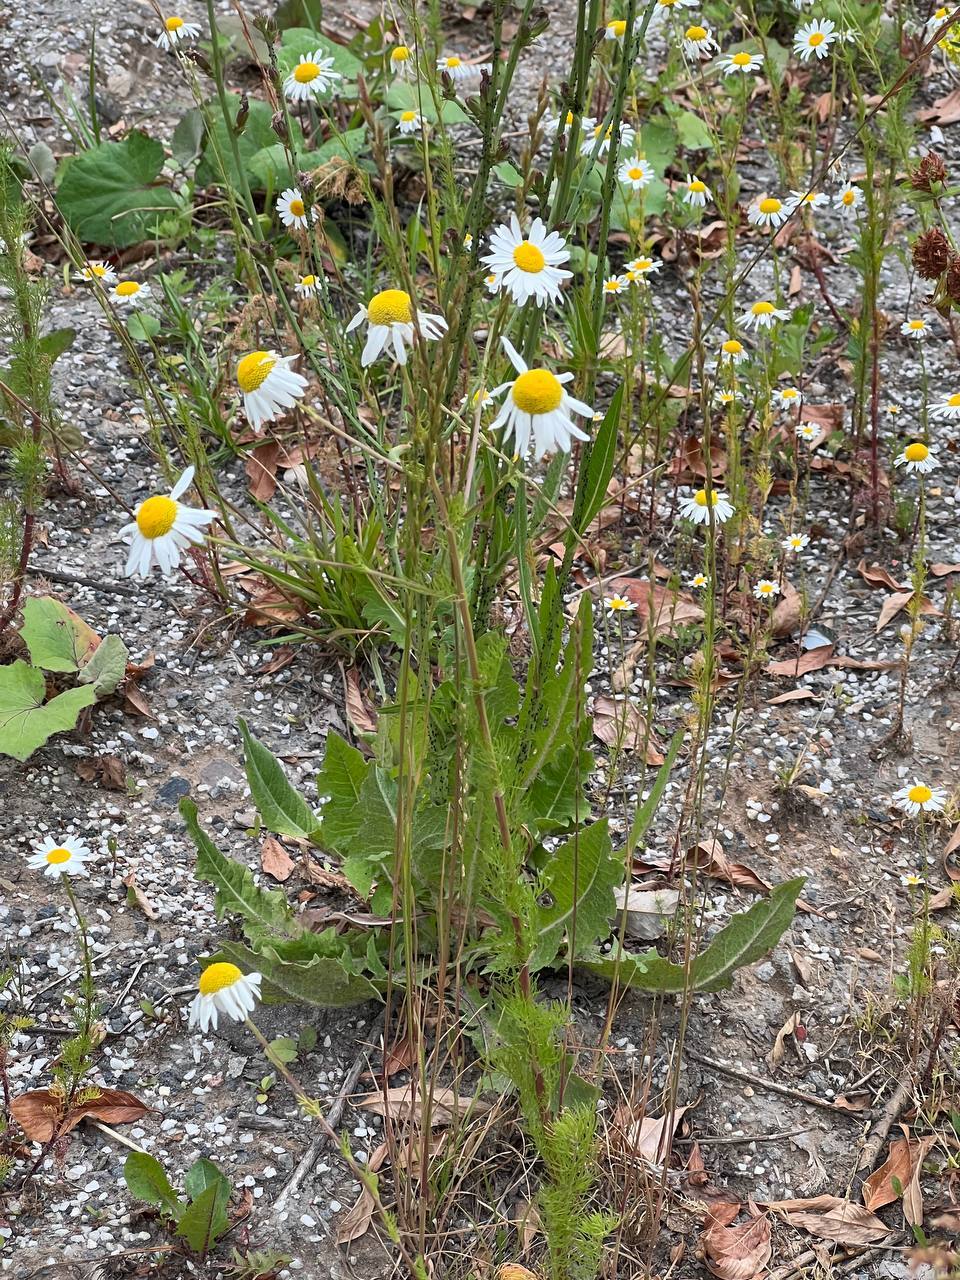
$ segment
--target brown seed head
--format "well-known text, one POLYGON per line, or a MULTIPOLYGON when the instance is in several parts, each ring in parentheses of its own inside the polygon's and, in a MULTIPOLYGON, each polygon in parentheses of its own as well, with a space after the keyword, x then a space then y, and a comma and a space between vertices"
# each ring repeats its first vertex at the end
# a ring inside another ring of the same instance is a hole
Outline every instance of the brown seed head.
POLYGON ((948 266, 951 256, 951 250, 947 238, 939 228, 933 227, 922 233, 914 243, 912 251, 913 263, 920 277, 927 280, 937 279, 948 266))
POLYGON ((931 193, 934 185, 946 183, 947 177, 947 170, 942 158, 936 153, 931 151, 922 157, 917 167, 910 175, 910 184, 916 190, 931 193))

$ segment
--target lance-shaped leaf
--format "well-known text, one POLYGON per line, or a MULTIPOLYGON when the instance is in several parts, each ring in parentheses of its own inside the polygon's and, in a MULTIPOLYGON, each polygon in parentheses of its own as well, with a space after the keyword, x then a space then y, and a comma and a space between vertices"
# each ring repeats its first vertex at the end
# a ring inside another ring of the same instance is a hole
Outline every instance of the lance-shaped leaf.
POLYGON ((321 823, 305 800, 291 785, 282 766, 273 754, 250 733, 245 721, 241 719, 239 725, 244 743, 245 767, 253 799, 260 813, 264 825, 271 833, 310 839, 321 823))
POLYGON ((613 889, 623 880, 624 864, 613 855, 606 818, 579 832, 552 855, 538 886, 539 907, 534 951, 530 963, 531 970, 535 971, 553 962, 566 939, 575 956, 586 953, 608 934, 616 906, 613 889))

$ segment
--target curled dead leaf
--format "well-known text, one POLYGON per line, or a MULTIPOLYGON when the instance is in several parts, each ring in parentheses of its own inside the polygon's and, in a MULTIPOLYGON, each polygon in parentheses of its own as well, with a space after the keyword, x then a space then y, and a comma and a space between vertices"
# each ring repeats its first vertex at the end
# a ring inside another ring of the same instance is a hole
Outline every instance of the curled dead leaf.
POLYGON ((790 1224, 811 1234, 840 1244, 854 1246, 870 1244, 886 1238, 889 1229, 883 1222, 862 1205, 830 1195, 823 1195, 807 1199, 790 1199, 768 1203, 766 1207, 781 1213, 790 1224))
POLYGON ((594 703, 593 725, 594 735, 607 746, 614 749, 631 752, 645 750, 647 764, 657 766, 663 763, 664 757, 661 750, 661 745, 652 731, 648 729, 646 719, 637 704, 600 695, 594 703))
POLYGON ((708 1228, 703 1237, 705 1264, 710 1273, 722 1280, 754 1280, 764 1274, 772 1252, 770 1219, 764 1214, 737 1225, 725 1225, 717 1223, 708 1228))
POLYGON ((64 1116, 62 1109, 62 1099, 48 1090, 34 1090, 11 1099, 10 1112, 28 1138, 37 1142, 48 1142, 56 1132, 60 1136, 68 1133, 87 1117, 111 1124, 133 1123, 146 1115, 150 1108, 132 1094, 120 1090, 101 1088, 97 1097, 76 1105, 64 1116))
POLYGON ((623 1104, 618 1108, 615 1118, 622 1132, 625 1147, 633 1154, 641 1156, 653 1165, 660 1166, 668 1162, 673 1139, 689 1106, 681 1106, 659 1117, 641 1116, 635 1117, 629 1104, 623 1104))
POLYGON ((799 1012, 794 1012, 784 1023, 778 1032, 773 1046, 767 1057, 768 1064, 772 1067, 779 1065, 785 1056, 787 1038, 795 1033, 801 1024, 801 1020, 799 1012))
POLYGON ((264 872, 280 882, 287 881, 294 869, 294 862, 280 841, 274 837, 268 836, 264 839, 261 849, 261 866, 264 872))
POLYGON ((127 899, 137 904, 149 920, 157 920, 158 912, 146 894, 136 883, 135 873, 131 870, 122 880, 122 884, 127 888, 127 899))
MULTIPOLYGON (((375 1209, 375 1201, 367 1187, 363 1187, 357 1200, 338 1222, 336 1239, 338 1244, 348 1244, 364 1235, 368 1229, 375 1209)), ((383 1165, 388 1155, 389 1149, 387 1143, 381 1143, 369 1156, 366 1162, 367 1171, 377 1173, 383 1165)))

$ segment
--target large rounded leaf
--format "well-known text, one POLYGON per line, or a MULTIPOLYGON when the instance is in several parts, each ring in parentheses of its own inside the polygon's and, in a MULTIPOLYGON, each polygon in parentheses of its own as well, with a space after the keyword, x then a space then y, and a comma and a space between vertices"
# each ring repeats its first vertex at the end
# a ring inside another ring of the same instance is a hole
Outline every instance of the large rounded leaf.
POLYGON ((82 242, 125 247, 150 238, 157 221, 168 211, 177 207, 177 196, 159 178, 164 162, 164 151, 160 142, 134 130, 120 142, 103 142, 68 160, 64 167, 57 194, 57 203, 66 222, 82 242))

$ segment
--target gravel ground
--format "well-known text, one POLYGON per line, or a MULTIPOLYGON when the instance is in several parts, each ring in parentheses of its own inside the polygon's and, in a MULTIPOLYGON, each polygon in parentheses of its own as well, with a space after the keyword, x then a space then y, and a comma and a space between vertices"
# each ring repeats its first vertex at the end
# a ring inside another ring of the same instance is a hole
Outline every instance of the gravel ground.
MULTIPOLYGON (((278 1219, 274 1201, 314 1136, 280 1086, 262 1092, 265 1063, 239 1028, 205 1036, 185 1026, 200 957, 214 951, 225 927, 214 919, 212 892, 193 876, 194 851, 175 807, 189 793, 220 848, 255 865, 258 857, 236 726, 238 715, 280 756, 308 796, 328 728, 343 729, 341 680, 322 655, 302 647, 280 671, 264 634, 236 627, 186 582, 152 580, 121 593, 75 583, 50 586, 100 633, 120 633, 135 660, 156 659, 141 683, 152 714, 132 717, 118 704, 98 709, 89 735, 60 738, 24 765, 0 763, 6 839, 0 847, 0 935, 20 964, 20 987, 37 1026, 18 1040, 9 1072, 13 1093, 45 1084, 67 1024, 62 992, 78 973, 70 911, 51 885, 24 869, 23 857, 44 834, 77 834, 101 855, 78 890, 91 930, 105 1034, 97 1071, 104 1084, 135 1091, 153 1110, 120 1135, 162 1159, 175 1183, 194 1158, 209 1155, 250 1195, 250 1213, 234 1240, 293 1254, 288 1273, 320 1277, 383 1274, 373 1234, 340 1253, 329 1236, 359 1187, 327 1153, 278 1219), (81 775, 104 755, 122 761, 124 789, 109 792, 81 775), (131 872, 155 913, 150 920, 122 883, 131 872)), ((885 1002, 909 939, 913 905, 900 875, 922 869, 938 890, 940 834, 920 849, 916 828, 890 809, 890 794, 916 775, 951 790, 957 785, 960 693, 942 678, 957 649, 935 618, 916 644, 906 722, 913 744, 898 751, 884 744, 896 704, 897 671, 830 668, 796 679, 764 680, 734 725, 732 702, 722 702, 707 749, 706 815, 727 855, 772 884, 803 873, 808 905, 770 959, 737 977, 731 992, 696 1000, 686 1037, 692 1053, 681 1076, 682 1102, 698 1101, 694 1125, 712 1181, 756 1200, 844 1192, 870 1110, 846 1112, 763 1089, 752 1076, 830 1101, 862 1089, 874 1109, 899 1068, 889 1061, 864 1083, 872 1040, 868 993, 885 1002), (778 796, 775 777, 805 749, 810 760, 801 780, 812 792, 790 805, 778 796), (777 1032, 794 1012, 807 1031, 775 1071, 765 1061, 777 1032), (768 698, 794 686, 810 690, 810 700, 770 706, 768 698)), ((105 76, 102 117, 166 135, 180 105, 148 36, 157 24, 148 6, 14 0, 0 19, 0 108, 25 139, 67 150, 66 135, 27 72, 32 65, 58 102, 67 83, 81 92, 92 26, 105 76)), ((0 1253, 0 1270, 12 1276, 114 1274, 91 1266, 159 1238, 122 1186, 123 1140, 84 1125, 44 1165, 28 1200, 0 1202, 0 1228, 14 1236, 0 1253)), ((61 403, 87 440, 89 466, 133 506, 160 478, 144 447, 145 424, 117 346, 89 295, 62 287, 54 274, 50 326, 73 325, 79 340, 56 367, 61 403)), ((884 592, 867 586, 854 567, 861 555, 904 578, 904 547, 891 537, 842 553, 851 531, 841 485, 815 473, 810 506, 816 533, 792 578, 816 597, 830 581, 818 622, 845 655, 884 664, 900 656, 897 625, 874 632, 884 592)), ((123 519, 99 481, 81 475, 79 493, 51 492, 35 568, 116 584, 124 555, 116 531, 123 519)), ((316 1027, 316 1045, 296 1066, 309 1093, 333 1099, 354 1063, 380 1040, 375 1007, 318 1015, 284 1006, 263 1008, 261 1023, 269 1037, 316 1027)), ((950 427, 934 432, 944 465, 928 488, 931 561, 960 562, 957 516, 960 469, 950 427)), ((651 1006, 630 996, 621 1009, 612 1059, 625 1083, 643 1072, 651 1006)), ((884 400, 900 403, 904 422, 916 421, 921 386, 915 348, 894 337, 885 354, 884 400)), ((563 4, 521 84, 515 108, 519 120, 535 101, 540 72, 558 66, 573 27, 573 7, 563 4)), ((667 859, 689 783, 682 766, 672 779, 646 858, 667 859)), ((925 347, 932 387, 957 390, 957 358, 945 324, 925 347)), ((882 304, 897 323, 919 305, 901 262, 888 259, 882 304)), ((664 740, 690 711, 689 691, 657 682, 655 728, 664 740)), ((814 403, 848 403, 834 353, 811 372, 806 396, 814 403)), ((380 1143, 379 1118, 347 1107, 342 1124, 360 1161, 380 1143)), ((634 810, 640 777, 630 763, 609 782, 614 830, 634 810)), ((750 892, 713 880, 706 910, 711 927, 752 902, 750 892)), ((666 270, 656 298, 668 328, 687 322, 686 294, 666 270)), ((598 989, 586 984, 574 996, 583 1043, 598 1029, 598 989)), ((638 516, 622 530, 624 563, 645 564, 648 547, 638 516)), ((826 268, 831 293, 841 307, 853 298, 853 274, 840 264, 826 268)), ((457 26, 452 43, 466 52, 482 52, 482 24, 457 26)), ((607 671, 620 660, 600 642, 594 693, 610 693, 607 671)), ((778 1230, 779 1262, 808 1246, 797 1233, 778 1230)), ((957 941, 956 907, 936 917, 945 934, 957 941)), ((943 609, 949 576, 932 583, 928 595, 943 609)), ((750 286, 749 302, 771 283, 761 266, 750 286)), ((227 490, 240 501, 246 484, 240 471, 228 477, 227 490)), ((669 1063, 654 1056, 654 1086, 665 1082, 669 1063)), ((940 146, 949 160, 960 152, 949 130, 940 146)), ((668 1045, 676 1014, 666 1010, 661 1045, 668 1045)), ((847 242, 836 226, 826 238, 835 253, 847 242)), ((932 99, 949 87, 933 79, 923 92, 932 99)), ((818 297, 811 275, 797 301, 818 297)), ((757 190, 769 171, 758 160, 757 190)), ((202 22, 202 5, 182 9, 202 22)))

